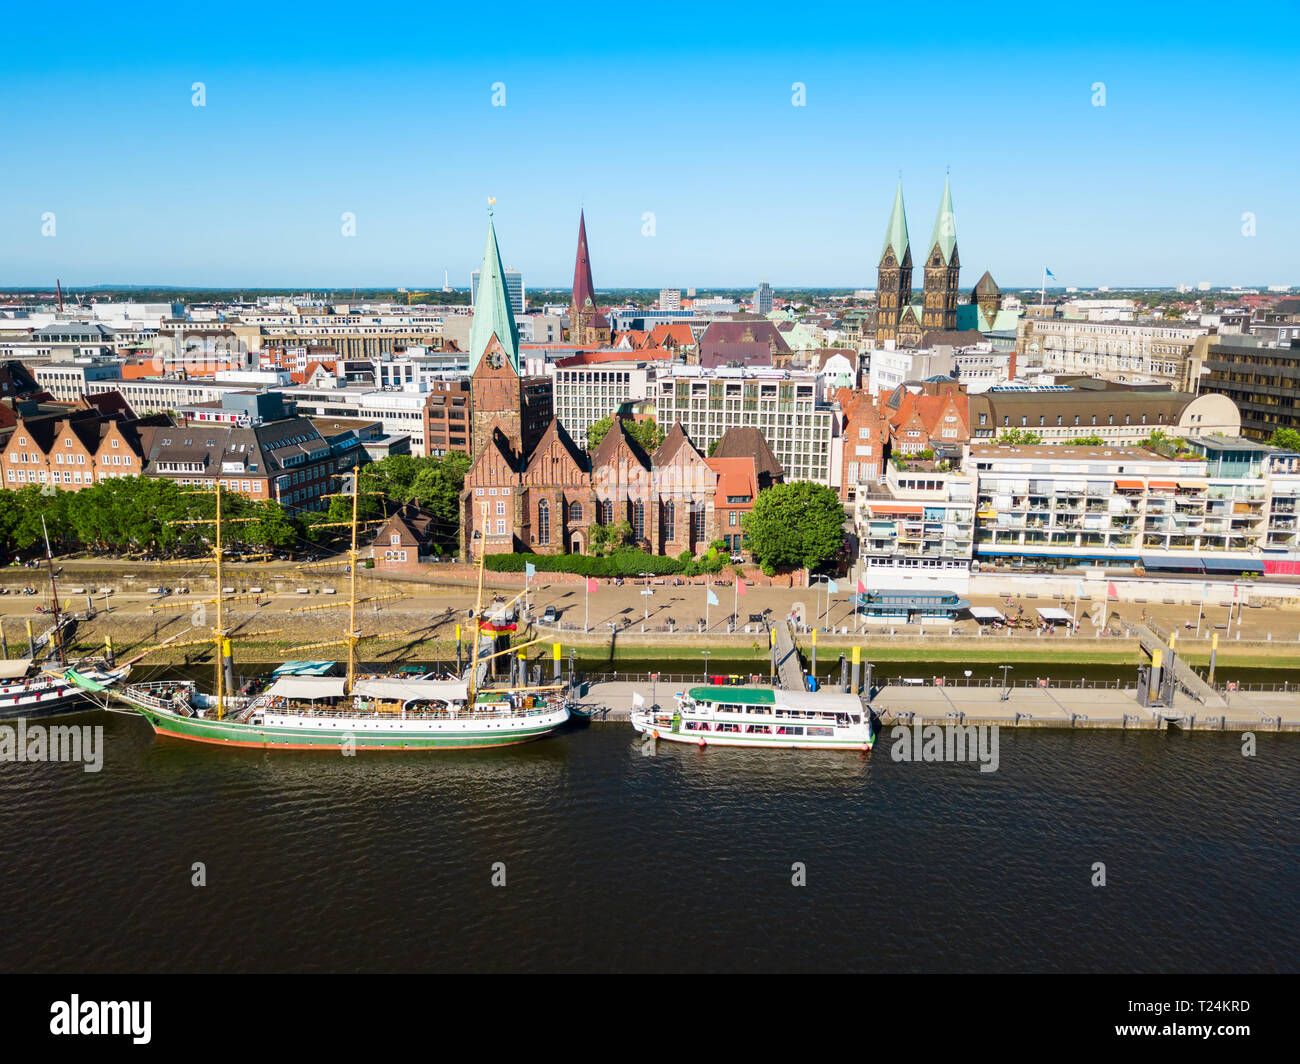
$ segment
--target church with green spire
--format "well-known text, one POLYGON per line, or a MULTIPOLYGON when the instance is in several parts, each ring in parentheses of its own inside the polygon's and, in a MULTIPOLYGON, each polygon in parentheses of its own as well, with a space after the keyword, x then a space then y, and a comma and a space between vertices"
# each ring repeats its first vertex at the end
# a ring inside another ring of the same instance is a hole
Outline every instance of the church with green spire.
POLYGON ((470 394, 470 457, 476 460, 494 436, 514 454, 529 453, 546 430, 552 418, 551 385, 546 378, 527 378, 521 358, 519 333, 505 283, 505 275, 491 212, 469 338, 470 394))
POLYGON ((958 328, 958 299, 960 263, 950 185, 946 177, 943 193, 924 259, 921 297, 914 299, 912 283, 913 259, 910 246, 901 181, 898 185, 878 265, 877 310, 874 341, 881 347, 889 340, 899 347, 918 347, 927 333, 955 332, 958 328))

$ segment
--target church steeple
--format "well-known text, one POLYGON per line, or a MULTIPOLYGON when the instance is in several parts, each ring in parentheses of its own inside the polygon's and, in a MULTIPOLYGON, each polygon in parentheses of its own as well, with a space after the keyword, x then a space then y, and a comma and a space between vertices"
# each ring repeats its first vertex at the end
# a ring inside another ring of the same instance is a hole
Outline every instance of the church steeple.
POLYGON ((570 338, 573 343, 584 345, 606 343, 610 341, 609 326, 597 309, 585 227, 585 211, 581 211, 570 313, 570 338))
POLYGON ((912 264, 902 191, 900 180, 886 232, 878 267, 876 338, 877 343, 898 339, 898 327, 903 313, 910 304, 912 289, 912 264))
POLYGON ((469 340, 469 372, 474 373, 494 337, 499 344, 506 358, 517 375, 520 371, 519 352, 520 344, 518 330, 506 287, 503 267, 490 210, 486 245, 480 273, 469 340))
POLYGON ((929 247, 924 264, 922 325, 925 331, 951 331, 957 328, 958 281, 960 266, 956 235, 956 228, 949 181, 945 176, 945 184, 929 247))

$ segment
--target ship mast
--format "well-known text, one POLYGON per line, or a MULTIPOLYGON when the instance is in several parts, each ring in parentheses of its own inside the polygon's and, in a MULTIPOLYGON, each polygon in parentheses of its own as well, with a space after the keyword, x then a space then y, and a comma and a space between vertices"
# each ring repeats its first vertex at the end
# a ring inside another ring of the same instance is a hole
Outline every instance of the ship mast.
POLYGON ((213 632, 216 644, 216 703, 218 720, 222 719, 224 702, 224 674, 225 636, 223 612, 224 586, 222 563, 223 552, 221 535, 222 529, 222 487, 219 479, 216 486, 215 535, 216 609, 216 622, 213 632))
POLYGON ((54 625, 51 635, 51 645, 54 651, 55 661, 58 665, 63 663, 64 653, 60 610, 47 526, 44 515, 41 516, 42 526, 47 554, 47 564, 51 590, 51 600, 54 625))
POLYGON ((489 504, 485 502, 482 506, 482 528, 479 564, 477 578, 477 593, 474 614, 474 626, 472 659, 468 690, 468 703, 471 708, 474 704, 476 683, 479 660, 480 640, 482 629, 482 618, 481 607, 489 512, 489 504))
POLYGON ((358 553, 357 549, 358 511, 360 492, 359 464, 353 466, 353 489, 351 528, 351 539, 349 553, 350 585, 349 614, 349 625, 347 635, 348 657, 348 665, 345 690, 348 694, 352 693, 355 675, 356 647, 359 639, 356 618, 357 592, 357 571, 358 553))

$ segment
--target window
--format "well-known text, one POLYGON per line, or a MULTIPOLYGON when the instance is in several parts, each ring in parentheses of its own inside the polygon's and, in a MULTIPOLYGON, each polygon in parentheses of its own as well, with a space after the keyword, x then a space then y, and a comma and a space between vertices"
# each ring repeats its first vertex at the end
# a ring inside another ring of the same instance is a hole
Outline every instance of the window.
POLYGON ((633 528, 635 537, 638 541, 645 539, 645 509, 644 504, 641 500, 637 500, 633 506, 633 528))
POLYGON ((664 504, 662 515, 662 522, 663 536, 666 541, 670 541, 675 538, 675 503, 670 500, 664 504))
POLYGON ((704 541, 705 535, 706 509, 702 506, 697 509, 693 512, 694 535, 695 541, 704 541))
POLYGON ((506 504, 502 501, 498 501, 496 505, 496 510, 497 516, 504 516, 506 513, 506 504))
POLYGON ((542 544, 549 544, 550 536, 550 522, 549 503, 543 499, 538 501, 537 514, 537 543, 542 544))
POLYGON ((580 523, 583 519, 583 509, 581 503, 577 502, 571 502, 568 507, 569 523, 580 523))
POLYGON ((396 546, 400 545, 401 541, 400 533, 394 533, 390 535, 390 541, 391 545, 396 546))

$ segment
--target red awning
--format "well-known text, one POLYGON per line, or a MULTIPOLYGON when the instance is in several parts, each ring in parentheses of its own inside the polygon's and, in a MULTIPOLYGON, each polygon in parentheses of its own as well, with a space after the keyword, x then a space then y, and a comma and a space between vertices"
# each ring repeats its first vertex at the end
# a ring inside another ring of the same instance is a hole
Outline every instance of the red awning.
POLYGON ((1145 487, 1144 482, 1140 480, 1133 480, 1119 479, 1115 481, 1116 487, 1120 489, 1141 490, 1145 487))
POLYGON ((884 504, 870 503, 869 508, 873 514, 922 515, 923 507, 919 505, 897 504, 884 504))
POLYGON ((1154 480, 1149 482, 1149 488, 1153 490, 1176 490, 1178 486, 1177 482, 1169 481, 1156 481, 1154 480))

